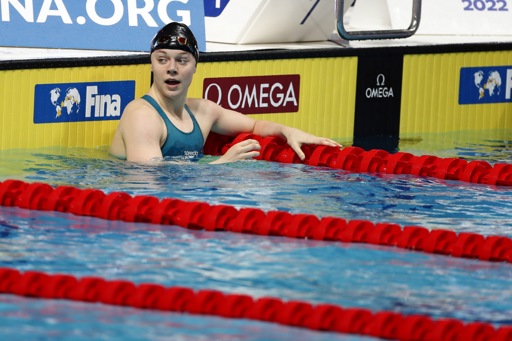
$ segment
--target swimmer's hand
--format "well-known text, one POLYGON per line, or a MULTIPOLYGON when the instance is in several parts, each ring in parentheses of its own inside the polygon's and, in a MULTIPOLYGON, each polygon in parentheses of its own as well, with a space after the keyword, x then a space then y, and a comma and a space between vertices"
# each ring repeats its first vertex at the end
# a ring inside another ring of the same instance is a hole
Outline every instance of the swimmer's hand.
POLYGON ((253 139, 248 139, 238 143, 234 145, 223 155, 218 159, 209 164, 219 164, 239 161, 252 159, 260 155, 259 151, 261 148, 259 142, 253 139))
POLYGON ((333 147, 342 147, 342 145, 335 141, 327 138, 319 137, 310 134, 298 129, 287 127, 283 130, 283 134, 288 144, 296 153, 302 161, 305 159, 305 155, 301 148, 302 145, 304 144, 323 145, 333 147))

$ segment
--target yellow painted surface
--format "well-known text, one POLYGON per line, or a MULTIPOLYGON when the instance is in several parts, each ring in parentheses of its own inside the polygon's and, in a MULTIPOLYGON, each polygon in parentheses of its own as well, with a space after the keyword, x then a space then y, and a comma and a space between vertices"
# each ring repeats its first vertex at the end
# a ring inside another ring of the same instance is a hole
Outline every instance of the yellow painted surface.
MULTIPOLYGON (((512 129, 512 103, 459 105, 458 100, 460 69, 466 67, 506 66, 512 64, 512 51, 497 51, 493 52, 405 55, 404 61, 400 129, 400 138, 414 138, 424 133, 438 133, 454 131, 501 130, 512 129)), ((203 81, 207 78, 285 75, 300 74, 300 104, 298 112, 250 115, 256 119, 267 119, 304 130, 316 135, 330 137, 343 142, 353 139, 357 70, 357 57, 339 57, 335 58, 315 58, 213 62, 199 63, 195 78, 189 92, 190 97, 201 97, 203 92, 203 81)), ((97 82, 135 80, 135 97, 142 96, 150 86, 151 77, 149 64, 134 64, 136 65, 55 68, 0 71, 0 149, 33 148, 56 146, 82 147, 91 148, 109 145, 118 121, 79 122, 47 124, 34 124, 34 89, 37 84, 97 82)))
MULTIPOLYGON (((117 121, 82 122, 39 124, 33 124, 34 106, 34 90, 36 84, 97 82, 125 80, 136 80, 136 97, 142 96, 150 86, 150 65, 130 65, 128 66, 106 66, 0 71, 0 93, 2 97, 0 125, 0 149, 49 147, 47 146, 94 147, 109 145, 111 139, 117 125, 117 121)), ((357 58, 325 58, 204 63, 200 63, 189 93, 190 97, 202 97, 202 86, 204 78, 300 74, 301 80, 299 112, 291 113, 252 115, 255 119, 266 119, 302 129, 317 135, 343 139, 351 139, 353 130, 355 99, 355 88, 357 65, 357 58)))
POLYGON ((79 122, 57 123, 34 124, 34 105, 35 85, 40 84, 67 83, 96 82, 131 80, 136 80, 136 97, 144 94, 150 85, 150 70, 148 65, 128 65, 126 66, 104 66, 14 70, 0 71, 0 95, 2 99, 0 106, 0 149, 35 148, 55 146, 84 147, 88 148, 108 145, 117 126, 117 120, 113 121, 79 122))
POLYGON ((324 136, 342 140, 347 139, 352 139, 353 134, 357 67, 357 57, 347 57, 345 58, 319 58, 301 59, 267 60, 207 63, 199 64, 195 79, 189 92, 191 97, 201 97, 203 92, 202 84, 205 78, 236 77, 282 75, 300 74, 300 106, 298 112, 290 113, 260 114, 250 116, 256 119, 264 119, 295 127, 319 136, 324 136))
POLYGON ((512 128, 512 103, 459 105, 460 70, 464 67, 485 67, 508 66, 512 65, 512 51, 496 51, 494 52, 460 53, 413 55, 405 56, 403 77, 400 133, 400 137, 411 137, 423 133, 440 133, 454 131, 503 130, 512 128))

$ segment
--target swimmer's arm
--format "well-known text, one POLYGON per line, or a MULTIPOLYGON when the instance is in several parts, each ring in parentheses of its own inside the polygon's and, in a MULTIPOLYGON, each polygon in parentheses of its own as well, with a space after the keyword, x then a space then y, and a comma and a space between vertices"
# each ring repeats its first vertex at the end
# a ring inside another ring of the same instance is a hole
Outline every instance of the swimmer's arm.
POLYGON ((287 134, 292 135, 287 132, 293 129, 280 124, 269 121, 260 120, 256 120, 250 117, 235 111, 226 109, 210 102, 214 115, 216 118, 211 130, 222 135, 235 136, 241 133, 252 133, 263 137, 270 136, 277 136, 287 140, 287 134))
MULTIPOLYGON (((301 130, 270 121, 262 120, 255 120, 238 112, 217 107, 216 115, 217 119, 215 123, 212 127, 212 130, 220 134, 232 136, 242 133, 252 133, 256 135, 264 137, 269 136, 276 136, 284 139, 297 154, 301 160, 305 160, 305 155, 301 148, 302 144, 313 144, 330 146, 335 147, 342 147, 339 143, 330 139, 315 136, 301 130)), ((242 151, 246 152, 247 146, 242 151)))
POLYGON ((140 112, 136 109, 127 108, 123 114, 120 130, 121 137, 124 144, 126 155, 126 160, 132 162, 141 162, 145 163, 158 161, 163 159, 160 144, 160 139, 162 132, 161 122, 143 112, 140 112))

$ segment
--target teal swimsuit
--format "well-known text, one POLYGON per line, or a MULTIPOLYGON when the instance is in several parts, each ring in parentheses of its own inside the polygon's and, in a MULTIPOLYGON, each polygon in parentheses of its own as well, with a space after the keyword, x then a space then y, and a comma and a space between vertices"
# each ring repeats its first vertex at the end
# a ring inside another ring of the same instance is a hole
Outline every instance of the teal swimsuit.
POLYGON ((185 133, 178 129, 169 119, 158 103, 151 97, 145 94, 142 98, 151 104, 163 119, 165 123, 167 131, 167 137, 161 149, 163 157, 175 157, 198 158, 203 156, 203 151, 204 139, 200 128, 193 114, 186 104, 185 108, 189 114, 193 122, 193 129, 190 133, 185 133))

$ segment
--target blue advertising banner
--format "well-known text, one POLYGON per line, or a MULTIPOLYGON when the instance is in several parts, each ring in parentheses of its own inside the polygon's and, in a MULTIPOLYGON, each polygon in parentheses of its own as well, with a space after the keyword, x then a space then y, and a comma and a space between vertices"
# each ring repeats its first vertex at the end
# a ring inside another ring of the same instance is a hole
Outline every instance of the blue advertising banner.
POLYGON ((80 122, 106 120, 118 120, 127 104, 135 98, 135 81, 114 81, 112 82, 98 82, 76 83, 54 84, 37 84, 35 87, 34 110, 34 124, 45 123, 80 122))
POLYGON ((498 66, 494 67, 475 67, 461 68, 460 75, 459 100, 459 104, 482 104, 499 103, 512 102, 512 66, 498 66))
POLYGON ((204 0, 204 6, 205 16, 210 17, 216 17, 220 15, 224 10, 230 1, 231 0, 204 0))
POLYGON ((200 51, 204 51, 206 45, 205 40, 204 7, 203 0, 0 0, 0 46, 60 48, 130 51, 148 51, 151 39, 161 27, 172 21, 185 23, 190 26, 197 39, 200 51))

